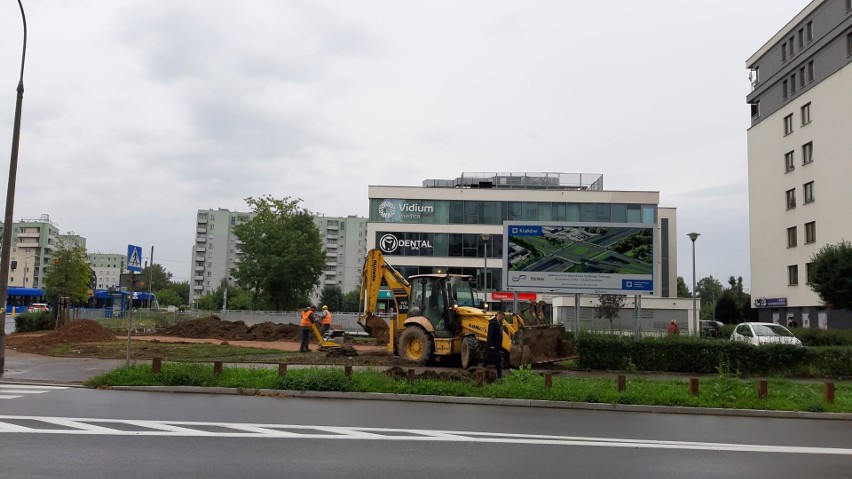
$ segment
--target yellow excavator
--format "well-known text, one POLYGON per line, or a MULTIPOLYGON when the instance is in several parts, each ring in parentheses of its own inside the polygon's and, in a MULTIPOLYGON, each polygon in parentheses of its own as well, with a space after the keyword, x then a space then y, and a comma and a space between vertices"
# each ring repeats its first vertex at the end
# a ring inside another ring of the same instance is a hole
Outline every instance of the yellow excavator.
MULTIPOLYGON (((463 369, 477 365, 487 336, 488 322, 495 313, 486 312, 477 298, 470 275, 444 274, 422 274, 405 278, 388 263, 379 249, 368 251, 362 274, 360 297, 361 304, 358 323, 370 335, 387 343, 388 353, 397 355, 412 363, 419 364, 446 357, 459 356, 463 369), (383 286, 394 294, 388 312, 377 311, 379 292, 383 286)), ((574 355, 573 346, 566 340, 564 327, 541 321, 536 325, 528 324, 521 316, 514 314, 504 319, 502 345, 504 363, 510 367, 558 361, 574 355)))

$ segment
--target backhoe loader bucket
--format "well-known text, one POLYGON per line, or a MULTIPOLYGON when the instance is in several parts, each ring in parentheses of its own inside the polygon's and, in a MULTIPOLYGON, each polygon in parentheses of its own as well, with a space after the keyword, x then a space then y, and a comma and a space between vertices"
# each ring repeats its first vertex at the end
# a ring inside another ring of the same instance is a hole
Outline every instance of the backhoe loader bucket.
POLYGON ((569 358, 576 354, 572 344, 565 339, 565 328, 561 325, 549 325, 547 326, 528 326, 520 329, 511 337, 511 347, 509 357, 510 366, 515 368, 525 364, 536 364, 553 362, 569 358))
POLYGON ((358 324, 361 325, 365 332, 372 337, 376 338, 379 344, 386 344, 388 341, 388 335, 389 327, 387 322, 382 318, 373 315, 369 315, 365 322, 358 321, 358 324))

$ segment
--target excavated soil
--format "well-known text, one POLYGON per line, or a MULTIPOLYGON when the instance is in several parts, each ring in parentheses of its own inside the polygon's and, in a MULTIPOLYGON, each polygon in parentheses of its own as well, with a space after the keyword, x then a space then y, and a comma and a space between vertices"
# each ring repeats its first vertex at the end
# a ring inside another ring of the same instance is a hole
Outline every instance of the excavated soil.
POLYGON ((95 321, 86 319, 79 319, 71 322, 50 333, 40 335, 16 337, 9 337, 10 343, 21 346, 31 345, 46 346, 54 346, 59 344, 68 343, 104 342, 117 340, 116 335, 95 321))
POLYGON ((184 321, 165 329, 164 335, 188 338, 210 338, 233 341, 246 340, 257 341, 296 340, 300 334, 299 326, 292 324, 282 324, 266 322, 249 327, 242 321, 224 321, 215 315, 197 319, 184 321))

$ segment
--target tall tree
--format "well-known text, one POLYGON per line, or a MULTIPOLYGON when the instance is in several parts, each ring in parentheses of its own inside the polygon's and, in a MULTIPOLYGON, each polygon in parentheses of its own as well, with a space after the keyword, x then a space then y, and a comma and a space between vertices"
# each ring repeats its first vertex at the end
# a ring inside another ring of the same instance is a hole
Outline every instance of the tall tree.
POLYGON ((189 305, 189 286, 190 286, 188 281, 182 281, 180 282, 172 282, 169 288, 175 292, 181 299, 180 305, 189 305))
POLYGON ((812 290, 817 293, 823 303, 832 308, 843 309, 852 309, 852 242, 844 240, 836 244, 829 244, 824 246, 816 253, 811 256, 811 266, 808 283, 812 290))
MULTIPOLYGON (((61 297, 67 297, 72 304, 81 304, 87 301, 90 281, 90 269, 87 261, 85 247, 74 245, 68 245, 60 243, 59 247, 54 253, 54 257, 45 273, 44 283, 45 296, 53 301, 57 301, 61 297)), ((61 326, 67 318, 60 314, 57 318, 57 327, 61 326)))
POLYGON ((139 275, 147 280, 150 274, 150 285, 151 291, 155 292, 171 287, 171 282, 172 274, 164 269, 160 264, 154 263, 155 264, 146 266, 139 275))
POLYGON ((626 299, 626 295, 606 294, 601 294, 599 297, 599 303, 595 308, 595 316, 599 319, 604 318, 608 319, 610 325, 610 329, 613 330, 613 319, 620 314, 620 310, 624 307, 626 299))
POLYGON ((360 289, 356 288, 348 292, 343 295, 342 302, 341 311, 350 312, 358 312, 360 308, 360 289))
POLYGON ((691 293, 682 276, 677 276, 677 298, 687 298, 691 297, 691 293))
POLYGON ((333 311, 340 311, 343 305, 343 294, 340 287, 336 285, 328 285, 323 288, 320 295, 320 304, 328 306, 333 311))
POLYGON ((719 299, 721 297, 724 290, 722 283, 711 275, 699 280, 696 286, 696 291, 701 300, 701 306, 699 318, 703 320, 709 320, 713 319, 715 310, 719 299))
POLYGON ((241 287, 254 293, 254 305, 262 299, 267 301, 276 310, 296 309, 306 304, 324 268, 325 258, 322 241, 310 213, 299 206, 301 200, 288 198, 278 199, 266 195, 259 198, 250 197, 245 200, 255 215, 248 221, 235 226, 234 233, 242 243, 243 258, 233 271, 233 275, 241 287))
POLYGON ((738 302, 735 294, 729 290, 725 290, 717 300, 716 311, 716 318, 721 321, 728 324, 736 324, 742 322, 743 318, 743 311, 742 307, 738 302))

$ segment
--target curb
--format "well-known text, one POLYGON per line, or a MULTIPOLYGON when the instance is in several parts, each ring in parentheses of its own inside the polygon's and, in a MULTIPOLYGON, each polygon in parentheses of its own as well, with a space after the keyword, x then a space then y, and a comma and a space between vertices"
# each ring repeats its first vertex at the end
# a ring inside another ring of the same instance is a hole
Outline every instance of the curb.
POLYGON ((852 421, 852 413, 835 413, 741 409, 707 408, 680 406, 660 406, 570 402, 555 401, 500 398, 486 398, 379 393, 283 390, 261 389, 247 389, 193 386, 112 386, 109 390, 130 391, 183 393, 257 396, 287 398, 309 398, 375 400, 477 405, 604 411, 635 412, 665 414, 679 414, 715 416, 829 420, 852 421))

